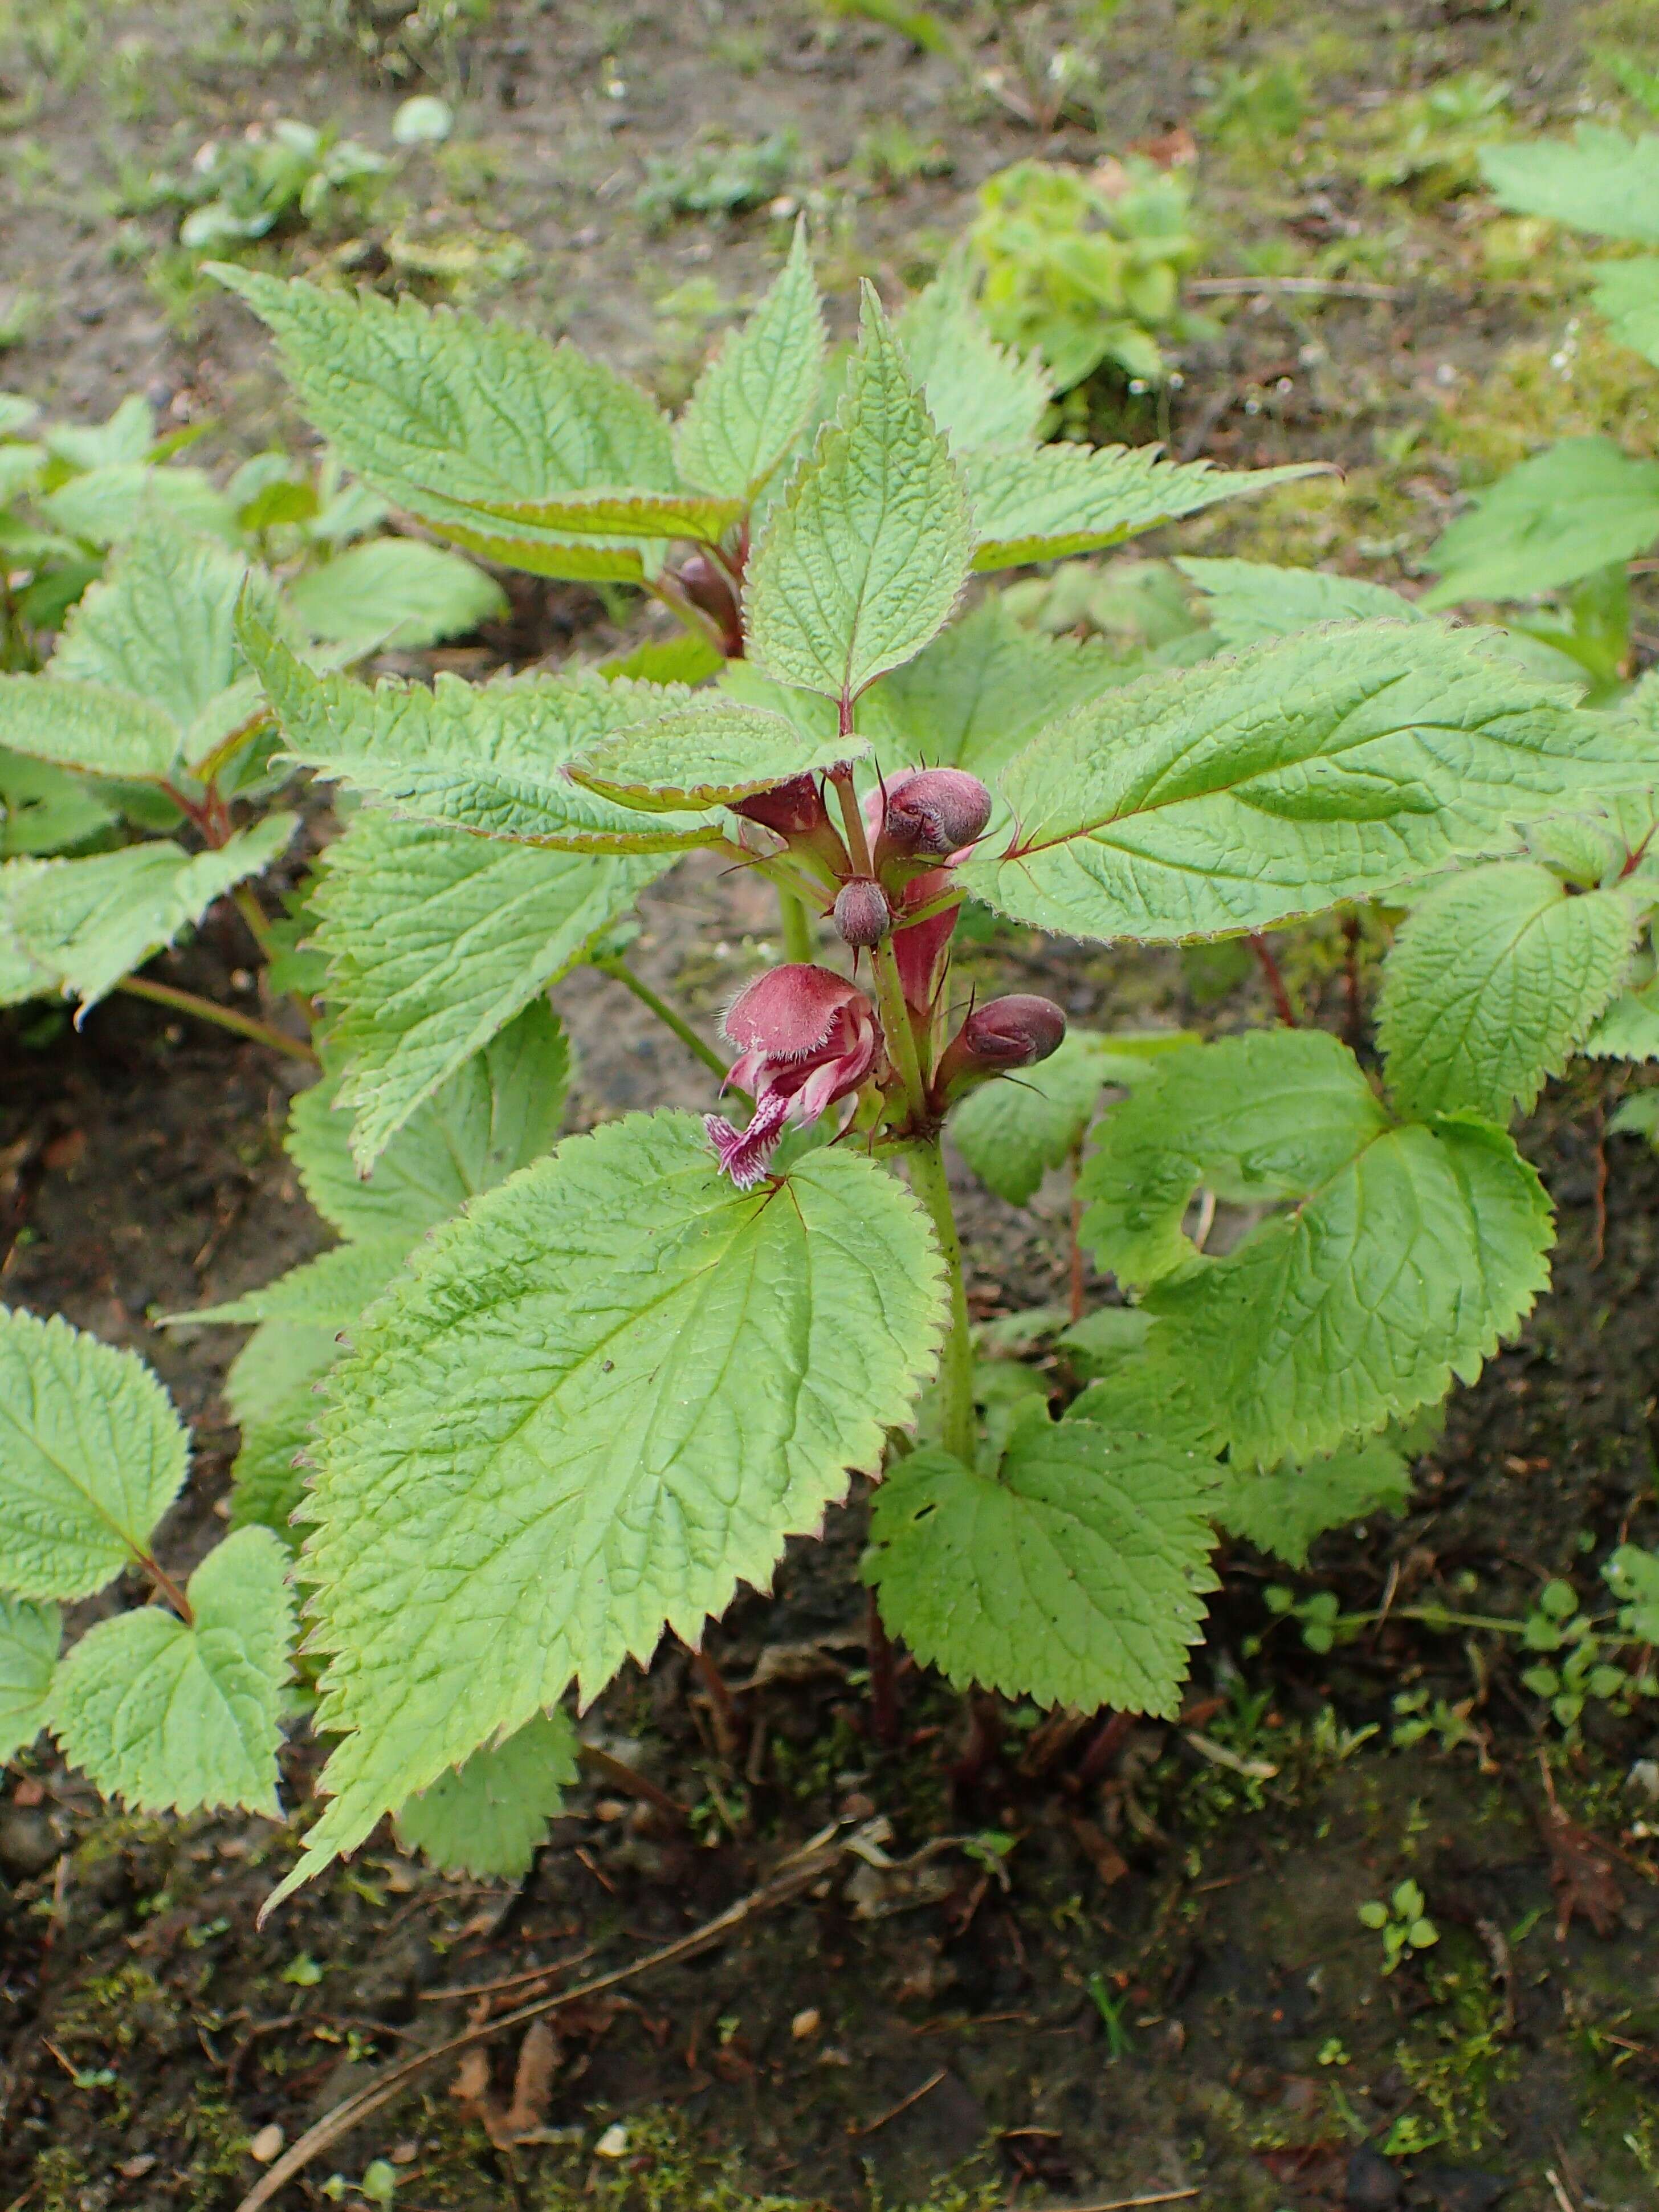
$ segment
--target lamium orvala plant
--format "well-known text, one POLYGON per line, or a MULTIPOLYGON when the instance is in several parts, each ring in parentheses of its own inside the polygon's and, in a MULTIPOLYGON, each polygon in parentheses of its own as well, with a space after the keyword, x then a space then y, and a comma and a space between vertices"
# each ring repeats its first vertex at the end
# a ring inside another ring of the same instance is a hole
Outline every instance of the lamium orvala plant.
POLYGON ((292 1584, 308 1624, 287 1698, 330 1743, 320 1808, 282 1893, 362 1844, 385 1815, 444 1865, 521 1869, 571 1768, 569 1713, 672 1634, 690 1644, 864 1476, 874 1485, 863 1571, 882 1630, 953 1681, 1073 1708, 1176 1712, 1223 1529, 1299 1560, 1319 1530, 1404 1498, 1423 1421, 1521 1320, 1547 1281, 1552 1210, 1506 1126, 1576 1050, 1644 1053, 1656 724, 1651 695, 1591 712, 1498 631, 1456 628, 1337 580, 1207 563, 1220 659, 1149 669, 1023 629, 975 574, 1088 550, 1260 483, 1134 453, 1036 443, 1046 385, 991 343, 951 279, 893 324, 866 292, 856 344, 832 363, 801 239, 770 293, 713 360, 678 423, 575 349, 495 325, 234 271, 340 460, 441 537, 541 573, 631 579, 682 615, 696 652, 672 666, 368 686, 327 668, 246 592, 238 638, 291 760, 365 794, 307 893, 327 975, 321 1080, 295 1103, 289 1150, 339 1245, 246 1299, 182 1319, 253 1324, 228 1385, 243 1432, 227 1540, 181 1591, 153 1559, 149 1533, 182 1471, 182 1447, 136 1362, 21 1315, 5 1323, 0 1553, 19 1741, 43 1719, 100 1785, 140 1803, 272 1802, 292 1584), (1386 964, 1377 1057, 1291 1025, 1219 1038, 1079 1031, 1043 996, 974 997, 951 964, 965 902, 1059 938, 1147 946, 1267 932, 1334 908, 1402 923, 1386 964), (1027 1316, 1029 1340, 1060 1331, 1077 1395, 1003 1387, 971 1322, 943 1145, 954 1128, 987 1179, 1018 1200, 1073 1161, 1083 1243, 1119 1287, 1093 1314, 1027 1316), (731 1002, 719 1050, 621 957, 634 902, 694 848, 776 887, 786 952, 731 1002), (569 1051, 548 990, 582 961, 631 984, 723 1086, 559 1139, 569 1051), (134 1563, 162 1601, 94 1629, 60 1662, 53 1608, 134 1563), (47 1510, 30 1471, 48 1465, 86 1510, 47 1510), (1224 1249, 1206 1249, 1217 1206, 1244 1209, 1224 1249), (174 1674, 223 1692, 168 1702, 174 1674))

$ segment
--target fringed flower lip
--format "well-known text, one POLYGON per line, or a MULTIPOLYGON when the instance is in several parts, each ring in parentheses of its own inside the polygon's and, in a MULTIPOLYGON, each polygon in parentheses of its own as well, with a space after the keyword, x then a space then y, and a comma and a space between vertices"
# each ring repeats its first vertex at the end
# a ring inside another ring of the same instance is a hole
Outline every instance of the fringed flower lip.
POLYGON ((857 1091, 875 1067, 883 1043, 875 1009, 862 990, 830 970, 808 963, 791 963, 763 975, 739 994, 723 1019, 724 1034, 740 1051, 728 1073, 728 1084, 750 1092, 756 1105, 748 1127, 740 1131, 721 1115, 706 1115, 705 1125, 720 1167, 740 1189, 759 1182, 788 1122, 810 1125, 831 1104, 857 1091))

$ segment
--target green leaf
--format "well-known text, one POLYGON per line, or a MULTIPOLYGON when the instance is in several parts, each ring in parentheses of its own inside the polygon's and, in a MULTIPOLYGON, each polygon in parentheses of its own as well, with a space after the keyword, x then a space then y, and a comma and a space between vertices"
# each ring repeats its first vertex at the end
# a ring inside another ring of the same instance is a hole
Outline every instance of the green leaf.
POLYGON ((1445 609, 1468 600, 1504 600, 1538 595, 1643 553, 1659 538, 1659 461, 1631 459, 1607 437, 1590 436, 1561 441, 1520 465, 1474 497, 1471 509, 1450 526, 1425 557, 1442 578, 1418 603, 1426 610, 1445 609))
POLYGON ((141 461, 105 463, 74 477, 38 499, 40 510, 54 526, 96 547, 113 547, 131 538, 147 520, 162 515, 185 531, 207 533, 227 542, 235 536, 234 507, 203 471, 193 467, 160 467, 141 461))
POLYGON ((121 780, 159 781, 166 778, 179 758, 183 739, 178 728, 160 708, 125 692, 33 674, 0 674, 0 744, 33 758, 121 780))
POLYGON ((1421 620, 1417 605, 1396 592, 1363 579, 1237 559, 1206 559, 1176 556, 1173 564, 1204 592, 1212 629, 1223 647, 1234 651, 1328 622, 1377 619, 1421 620))
POLYGON ((1597 890, 1575 897, 1547 867, 1518 860, 1477 868, 1438 884, 1414 905, 1385 960, 1377 1027, 1389 1085, 1401 1110, 1419 1117, 1466 1108, 1502 1125, 1516 1110, 1529 1112, 1547 1077, 1559 1073, 1607 1006, 1628 969, 1637 923, 1637 904, 1622 889, 1597 890))
POLYGON ((371 649, 414 649, 471 631, 483 623, 506 616, 508 603, 498 585, 473 562, 413 538, 384 538, 351 548, 293 580, 286 587, 287 602, 311 635, 366 652, 371 649))
POLYGON ((805 742, 794 724, 781 715, 709 693, 671 707, 651 720, 600 739, 568 763, 572 781, 629 809, 669 812, 729 805, 802 775, 825 772, 839 762, 861 758, 871 750, 866 739, 835 734, 814 744, 805 742))
POLYGON ((1297 1463, 1285 1462, 1267 1470, 1224 1465, 1219 1471, 1221 1487, 1214 1509, 1218 1520, 1230 1531, 1297 1568, 1304 1565, 1316 1536, 1376 1511, 1402 1511, 1411 1495, 1411 1469, 1399 1449, 1384 1436, 1297 1463))
MULTIPOLYGON (((53 678, 127 694, 166 716, 179 734, 174 750, 205 713, 246 671, 235 631, 237 608, 251 574, 246 561, 222 544, 190 534, 167 520, 149 519, 112 560, 101 580, 93 583, 70 612, 51 665, 53 678)), ((270 581, 254 575, 251 595, 267 612, 275 610, 270 581)))
POLYGON ((1000 599, 990 596, 925 647, 913 661, 881 678, 866 694, 859 714, 860 725, 888 769, 901 763, 959 767, 992 783, 1038 728, 1068 708, 1122 683, 1122 672, 1103 642, 1049 638, 1023 627, 1000 599))
POLYGON ((166 1392, 149 1369, 135 1355, 106 1346, 56 1316, 44 1322, 25 1310, 0 1309, 0 1587, 32 1599, 79 1598, 101 1589, 146 1548, 152 1530, 184 1483, 188 1440, 166 1392))
POLYGON ((315 898, 318 945, 330 956, 331 1050, 345 1066, 337 1101, 356 1109, 352 1153, 363 1173, 425 1100, 583 956, 589 939, 622 916, 672 856, 605 856, 540 852, 364 810, 325 855, 315 898))
POLYGON ((1659 133, 1631 139, 1615 130, 1581 123, 1573 141, 1540 140, 1489 145, 1479 149, 1482 173, 1502 207, 1521 213, 1540 216, 1605 236, 1659 244, 1659 133))
POLYGON ((197 1811, 224 1807, 279 1816, 276 1761, 283 1686, 288 1678, 295 1624, 286 1553, 268 1530, 247 1528, 227 1537, 198 1567, 187 1587, 191 1626, 160 1607, 147 1606, 94 1625, 59 1664, 49 1723, 64 1754, 108 1796, 138 1811, 197 1811))
POLYGON ((1390 622, 1304 632, 1212 665, 1150 677, 1076 708, 1036 736, 1003 775, 1002 788, 1019 829, 1004 854, 976 856, 959 871, 964 887, 1013 919, 1081 937, 1165 941, 1261 927, 1350 898, 1376 896, 1458 854, 1511 849, 1516 822, 1574 795, 1641 783, 1644 738, 1632 726, 1560 705, 1559 690, 1528 678, 1485 650, 1485 633, 1390 622))
POLYGON ((1346 1048, 1324 1031, 1261 1030, 1176 1051, 1155 1064, 1142 1086, 1103 1118, 1079 1178, 1077 1194, 1085 1202, 1079 1233, 1101 1267, 1130 1285, 1144 1285, 1189 1266, 1198 1256, 1181 1227, 1188 1206, 1200 1186, 1241 1205, 1258 1205, 1298 1196, 1321 1184, 1389 1127, 1388 1118, 1346 1048))
MULTIPOLYGON (((50 763, 0 749, 0 860, 57 853, 92 838, 118 819, 117 808, 103 793, 70 772, 50 763)), ((6 712, 3 680, 0 680, 0 721, 6 712)))
POLYGON ((1596 280, 1591 295, 1594 305, 1607 321, 1611 337, 1636 350, 1659 367, 1659 258, 1646 258, 1593 264, 1596 280))
MULTIPOLYGON (((1060 1167, 1081 1140, 1106 1083, 1132 1087, 1152 1073, 1157 1059, 1135 1049, 1136 1042, 1072 1028, 1050 1058, 1016 1077, 993 1079, 969 1096, 951 1116, 950 1133, 970 1168, 991 1190, 1011 1204, 1024 1205, 1034 1195, 1046 1171, 1060 1167)), ((1146 1040, 1153 1054, 1184 1040, 1155 1036, 1146 1040)))
POLYGON ((535 1000, 417 1109, 381 1152, 366 1180, 355 1169, 348 1145, 348 1122, 336 1109, 340 1085, 337 1070, 298 1096, 291 1106, 287 1147, 311 1204, 347 1238, 401 1238, 407 1243, 550 1149, 559 1133, 571 1072, 569 1039, 546 1002, 535 1000))
POLYGON ((1546 1286, 1553 1224, 1550 1206, 1533 1171, 1503 1133, 1473 1118, 1447 1117, 1431 1129, 1418 1124, 1382 1130, 1312 1186, 1299 1206, 1259 1226, 1227 1255, 1153 1284, 1145 1304, 1164 1322, 1153 1338, 1194 1390, 1203 1390, 1233 1462, 1266 1465, 1324 1452, 1443 1396, 1455 1376, 1468 1382, 1546 1286))
POLYGON ((1160 459, 1158 447, 1091 448, 1073 444, 1053 444, 1036 449, 990 450, 969 453, 963 460, 975 526, 974 570, 985 571, 1097 550, 1213 504, 1319 472, 1316 464, 1229 473, 1204 462, 1178 465, 1160 459))
POLYGON ((725 532, 742 519, 746 510, 743 499, 679 491, 606 490, 566 493, 550 499, 492 501, 483 511, 514 530, 522 524, 579 538, 588 536, 694 540, 717 544, 725 532))
POLYGON ((61 1639, 61 1619, 57 1606, 11 1599, 0 1593, 0 1764, 10 1759, 20 1750, 30 1747, 46 1723, 61 1639))
POLYGON ((89 1006, 204 915, 219 896, 276 860, 292 838, 298 817, 285 813, 273 815, 228 840, 223 847, 191 855, 171 842, 158 840, 90 858, 9 862, 0 867, 0 948, 6 941, 35 975, 35 982, 19 997, 59 990, 89 1006))
POLYGON ((1650 1645, 1659 1646, 1659 1552, 1645 1551, 1628 1544, 1618 1547, 1603 1566, 1602 1573, 1616 1597, 1621 1601, 1620 1626, 1628 1634, 1650 1645))
POLYGON ((528 522, 508 524, 489 511, 491 502, 555 501, 568 494, 631 487, 654 492, 676 489, 667 422, 640 391, 569 346, 449 309, 429 310, 407 295, 395 305, 369 295, 353 295, 220 264, 210 272, 246 299, 275 335, 284 367, 307 416, 336 449, 343 463, 442 535, 487 556, 543 574, 640 580, 645 573, 641 545, 623 536, 574 544, 528 522))
POLYGON ((305 1571, 317 1585, 315 1643, 330 1655, 319 1727, 343 1735, 325 1779, 335 1799, 312 1832, 296 1881, 362 1840, 380 1814, 559 1697, 574 1677, 591 1698, 629 1656, 645 1659, 666 1626, 694 1642, 743 1581, 767 1583, 788 1534, 816 1528, 853 1470, 878 1465, 886 1426, 908 1419, 943 1320, 941 1273, 921 1208, 893 1176, 854 1152, 820 1148, 799 1162, 782 1187, 743 1196, 717 1174, 699 1121, 671 1112, 625 1119, 566 1142, 432 1234, 337 1374, 317 1447, 305 1571))
POLYGON ((1626 992, 1614 999, 1578 1048, 1586 1056, 1644 1061, 1659 1059, 1659 979, 1654 979, 1638 989, 1626 992))
POLYGON ((873 292, 866 289, 860 342, 837 415, 774 511, 748 571, 745 613, 752 657, 781 681, 834 697, 856 698, 879 674, 912 658, 946 621, 967 574, 969 543, 968 508, 958 474, 915 386, 873 292))
POLYGON ((341 676, 317 677, 279 641, 250 624, 246 639, 290 754, 320 773, 396 801, 400 812, 478 835, 566 852, 678 850, 722 834, 692 813, 648 828, 629 810, 581 789, 564 773, 566 765, 599 739, 682 696, 658 687, 607 681, 592 671, 557 678, 531 676, 476 685, 441 672, 433 686, 386 680, 370 688, 341 676))
POLYGON ((334 1334, 350 1326, 400 1267, 413 1236, 392 1233, 335 1247, 295 1267, 265 1285, 220 1304, 165 1316, 166 1326, 276 1322, 303 1324, 334 1334))
POLYGON ((972 277, 964 258, 955 254, 937 276, 907 306, 897 324, 897 335, 935 424, 957 454, 991 446, 1035 446, 1051 399, 1051 380, 1038 354, 1022 358, 995 343, 972 300, 972 277))
POLYGON ((675 457, 684 481, 710 492, 747 501, 773 473, 811 422, 823 380, 825 344, 822 313, 802 222, 799 222, 784 268, 745 325, 727 335, 702 374, 674 433, 675 457))
POLYGON ((445 1874, 515 1881, 526 1875, 549 1834, 549 1822, 562 1810, 564 1790, 578 1778, 578 1743, 574 1729, 562 1711, 538 1714, 504 1741, 477 1751, 459 1769, 445 1774, 399 1808, 394 1819, 398 1838, 405 1850, 419 1850, 445 1874))
POLYGON ((1016 1425, 999 1474, 988 1478, 933 1448, 898 1461, 876 1494, 863 1577, 878 1589, 884 1621, 922 1660, 964 1688, 975 1683, 1046 1704, 1175 1715, 1190 1646, 1201 1638, 1202 1594, 1218 1585, 1209 1563, 1213 1471, 1206 1460, 1152 1436, 1116 1435, 1085 1419, 1051 1425, 1029 1418, 1016 1425))

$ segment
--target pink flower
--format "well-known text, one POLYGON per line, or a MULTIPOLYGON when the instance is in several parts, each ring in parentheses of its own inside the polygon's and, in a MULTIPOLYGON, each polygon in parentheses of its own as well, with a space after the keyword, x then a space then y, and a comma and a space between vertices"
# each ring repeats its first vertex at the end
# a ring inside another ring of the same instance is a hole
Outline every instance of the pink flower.
POLYGON ((756 1107, 750 1125, 741 1132, 717 1115, 704 1119, 721 1168, 741 1189, 760 1182, 787 1122, 811 1124, 831 1104, 858 1090, 876 1065, 882 1042, 874 1009, 864 994, 843 978, 815 964, 794 963, 763 974, 741 993, 724 1017, 723 1033, 740 1051, 727 1076, 730 1083, 753 1094, 756 1107))

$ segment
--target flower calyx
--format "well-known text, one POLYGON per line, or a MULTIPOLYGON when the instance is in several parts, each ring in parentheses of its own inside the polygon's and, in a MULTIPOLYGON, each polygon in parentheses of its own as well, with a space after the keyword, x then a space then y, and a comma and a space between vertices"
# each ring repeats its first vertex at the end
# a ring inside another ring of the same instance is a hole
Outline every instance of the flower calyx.
POLYGON ((1066 1025, 1064 1012, 1053 1001, 1037 995, 1021 994, 993 1000, 969 1014, 941 1056, 933 1085, 934 1102, 940 1110, 984 1081, 1038 1064, 1050 1056, 1064 1039, 1066 1025))

